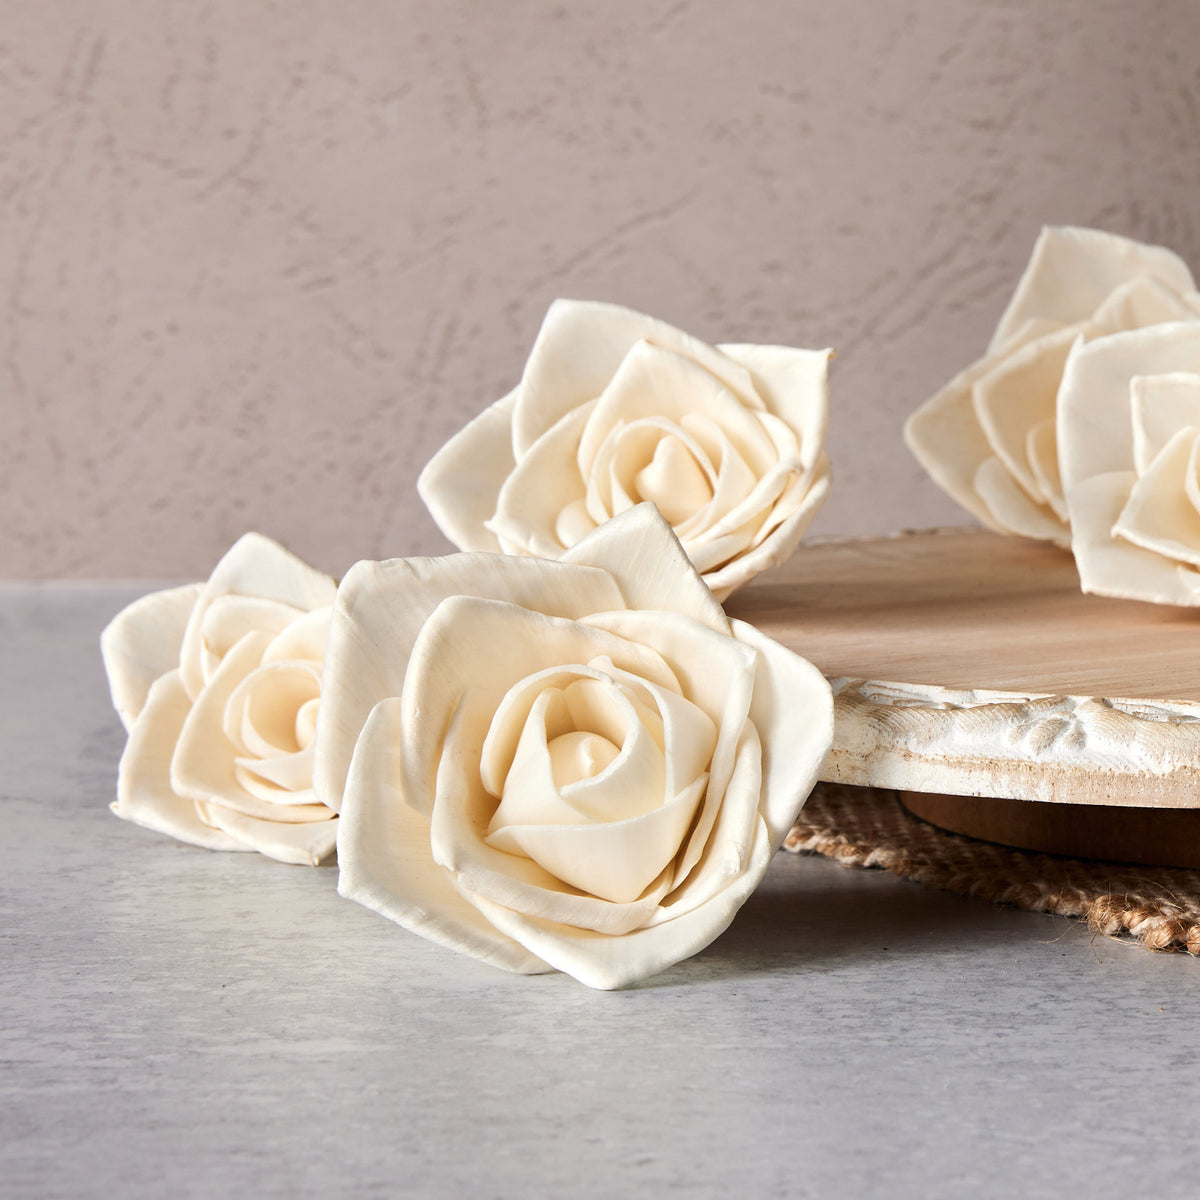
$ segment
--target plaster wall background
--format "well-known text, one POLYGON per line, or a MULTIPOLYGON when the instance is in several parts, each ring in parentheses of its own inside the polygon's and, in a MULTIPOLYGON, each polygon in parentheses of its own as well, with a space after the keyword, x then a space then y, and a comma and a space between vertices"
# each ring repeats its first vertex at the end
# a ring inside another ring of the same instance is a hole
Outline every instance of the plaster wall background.
POLYGON ((201 577, 241 531, 256 527, 335 574, 358 558, 448 550, 414 492, 419 468, 452 431, 515 383, 546 307, 558 295, 615 300, 664 318, 705 339, 837 347, 832 389, 833 493, 812 532, 860 533, 969 520, 924 477, 899 440, 903 417, 981 350, 1043 223, 1089 223, 1169 245, 1200 267, 1200 9, 1193 0, 878 0, 849 4, 796 0, 606 0, 602 4, 529 0, 0 0, 0 575, 11 577, 201 577))

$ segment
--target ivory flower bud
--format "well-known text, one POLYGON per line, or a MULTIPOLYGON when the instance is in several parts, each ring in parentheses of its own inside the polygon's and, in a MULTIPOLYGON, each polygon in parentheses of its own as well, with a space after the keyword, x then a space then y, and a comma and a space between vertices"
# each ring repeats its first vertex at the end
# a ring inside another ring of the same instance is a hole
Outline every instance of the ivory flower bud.
POLYGON ((1060 398, 1059 429, 1063 482, 1071 521, 1072 543, 1083 591, 1177 605, 1200 606, 1200 321, 1187 321, 1116 334, 1074 347, 1067 361, 1060 398))
POLYGON ((517 388, 453 436, 423 470, 418 490, 440 528, 460 549, 557 558, 603 522, 643 501, 654 502, 713 592, 722 600, 750 577, 790 556, 829 490, 830 466, 822 448, 828 417, 827 369, 830 352, 749 345, 709 346, 662 322, 611 304, 557 300, 550 308, 517 388))
POLYGON ((1060 475, 1057 416, 1064 365, 1074 343, 1127 330, 1200 317, 1200 299, 1187 266, 1171 251, 1096 230, 1052 226, 1042 231, 1029 263, 983 357, 962 372, 911 416, 904 430, 907 443, 934 481, 989 528, 1070 546, 1069 512, 1060 475))
POLYGON ((321 694, 322 667, 336 584, 260 534, 246 534, 224 555, 206 583, 150 593, 119 613, 101 635, 101 648, 115 706, 130 735, 118 770, 118 797, 111 809, 122 818, 198 846, 224 850, 255 850, 281 861, 315 865, 334 851, 337 814, 316 799, 312 787, 313 740, 321 694))
POLYGON ((515 972, 560 969, 597 988, 620 988, 693 954, 722 932, 761 877, 807 796, 833 739, 831 690, 815 667, 742 623, 728 620, 654 507, 643 503, 580 540, 560 561, 480 553, 355 565, 340 586, 329 643, 314 776, 318 796, 339 811, 339 891, 421 935, 515 972))

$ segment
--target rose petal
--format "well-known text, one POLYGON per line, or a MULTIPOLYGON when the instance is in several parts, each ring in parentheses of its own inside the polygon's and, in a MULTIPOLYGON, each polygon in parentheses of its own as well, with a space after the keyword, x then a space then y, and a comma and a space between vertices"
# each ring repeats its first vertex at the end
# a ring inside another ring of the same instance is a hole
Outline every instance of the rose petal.
MULTIPOLYGON (((794 551, 820 508, 831 486, 832 474, 828 459, 823 455, 818 464, 817 472, 796 509, 772 530, 768 521, 764 528, 768 531, 761 542, 740 557, 704 577, 716 600, 723 602, 736 589, 761 572, 788 559, 794 551)), ((784 501, 781 497, 780 508, 784 501)))
POLYGON ((1087 322, 1086 336, 1090 339, 1116 332, 1176 321, 1200 318, 1200 297, 1193 292, 1181 294, 1150 276, 1141 276, 1115 289, 1087 322))
POLYGON ((717 548, 733 541, 739 553, 757 541, 760 528, 764 525, 796 476, 794 463, 780 463, 758 479, 748 495, 718 518, 696 537, 688 536, 680 531, 681 542, 702 573, 721 564, 731 555, 727 550, 722 554, 717 548))
POLYGON ((579 443, 578 462, 581 475, 586 478, 592 470, 598 452, 607 434, 620 423, 656 417, 682 423, 685 416, 709 418, 720 429, 754 471, 765 471, 775 459, 773 447, 754 409, 748 408, 726 382, 689 357, 647 342, 640 342, 631 348, 589 415, 579 443))
POLYGON ((978 422, 974 407, 973 390, 975 384, 1004 361, 1006 356, 1060 328, 1059 323, 1031 318, 1019 326, 1007 341, 1002 352, 989 353, 954 377, 946 386, 911 415, 904 426, 904 439, 910 450, 938 485, 985 525, 1002 533, 988 508, 974 492, 973 482, 980 465, 994 453, 978 422))
MULTIPOLYGON (((661 654, 678 676, 685 697, 711 717, 719 734, 708 766, 710 778, 704 805, 720 805, 733 770, 736 749, 750 706, 759 655, 750 647, 714 633, 698 623, 676 614, 635 611, 593 615, 585 621, 599 629, 607 629, 661 654)), ((705 821, 703 812, 698 823, 705 821)))
POLYGON ((1138 546, 1179 562, 1200 566, 1200 515, 1197 511, 1196 458, 1200 428, 1186 425, 1171 438, 1133 485, 1129 497, 1112 529, 1113 535, 1122 537, 1138 546))
POLYGON ((660 807, 623 820, 571 825, 503 825, 489 835, 487 844, 511 854, 523 853, 563 883, 614 904, 636 902, 674 860, 681 847, 708 779, 703 775, 660 807))
POLYGON ((1169 250, 1097 230, 1074 227, 1044 227, 1034 247, 1031 259, 998 325, 989 348, 989 354, 1002 347, 1029 318, 1049 319, 1065 325, 1081 321, 1092 315, 1115 288, 1138 276, 1149 275, 1161 281, 1179 293, 1195 288, 1187 265, 1169 250))
MULTIPOLYGON (((177 793, 198 802, 215 802, 248 816, 277 821, 282 814, 278 805, 255 797, 240 781, 237 772, 238 750, 225 732, 225 711, 237 687, 260 663, 263 650, 270 641, 269 635, 249 633, 227 653, 214 677, 197 698, 181 729, 171 766, 171 784, 177 793)), ((286 820, 293 823, 328 820, 328 810, 311 795, 295 795, 288 793, 286 820)))
MULTIPOLYGON (((625 640, 593 625, 549 616, 506 603, 465 596, 451 596, 427 620, 413 649, 402 691, 409 728, 421 732, 406 739, 401 756, 402 784, 410 806, 426 814, 433 799, 442 739, 462 696, 469 690, 489 699, 488 721, 512 685, 548 667, 586 663, 605 654, 619 667, 670 688, 672 674, 652 648, 625 640)), ((487 728, 479 736, 481 751, 487 728)), ((318 730, 318 755, 322 751, 318 730)))
POLYGON ((500 930, 519 941, 551 965, 590 987, 607 990, 629 986, 697 953, 723 932, 763 876, 772 855, 765 826, 760 823, 744 872, 707 903, 657 925, 638 928, 619 938, 599 936, 589 931, 513 911, 482 896, 473 896, 474 904, 500 930))
POLYGON ((1200 321, 1167 324, 1110 335, 1073 348, 1067 362, 1059 395, 1058 432, 1060 468, 1073 526, 1075 518, 1071 498, 1076 485, 1093 476, 1135 469, 1131 428, 1131 382, 1136 376, 1177 372, 1200 373, 1200 321))
POLYGON ((151 593, 138 599, 117 614, 101 634, 100 646, 114 706, 126 730, 130 730, 146 702, 150 688, 156 680, 179 666, 180 651, 188 618, 201 590, 202 584, 190 585, 151 593))
POLYGON ((670 688, 672 684, 639 664, 630 665, 630 649, 647 656, 648 664, 662 658, 677 680, 683 696, 712 719, 723 737, 731 720, 739 724, 747 710, 757 662, 755 651, 683 614, 663 611, 626 610, 591 614, 581 619, 577 626, 602 636, 607 633, 616 635, 615 645, 624 652, 624 661, 613 653, 613 662, 619 670, 641 676, 647 683, 670 688))
POLYGON ((221 831, 209 828, 200 820, 193 801, 175 793, 170 782, 171 757, 191 704, 176 668, 159 677, 151 686, 137 719, 133 724, 118 770, 117 799, 111 807, 116 816, 188 843, 215 850, 243 850, 248 848, 221 831))
POLYGON ((1083 592, 1161 603, 1192 606, 1200 604, 1200 573, 1112 535, 1112 531, 1136 481, 1134 471, 1104 473, 1084 480, 1067 493, 1072 525, 1072 546, 1083 592))
POLYGON ((974 483, 976 493, 987 506, 992 517, 990 524, 1004 532, 1051 541, 1065 548, 1070 545, 1070 534, 1048 505, 1038 504, 1028 496, 997 457, 992 457, 983 462, 977 471, 974 483))
POLYGON ((370 713, 356 747, 343 798, 343 811, 337 822, 340 896, 352 899, 428 939, 507 970, 522 973, 537 973, 550 968, 496 928, 457 892, 446 872, 432 861, 428 819, 412 811, 399 788, 397 748, 404 735, 399 700, 383 700, 370 713))
POLYGON ((1042 495, 1054 514, 1065 526, 1069 521, 1058 464, 1056 418, 1052 417, 1033 426, 1026 436, 1026 456, 1037 485, 1037 493, 1042 495))
POLYGON ((1168 374, 1136 376, 1131 380, 1130 394, 1133 430, 1133 458, 1139 476, 1143 475, 1171 438, 1184 426, 1200 425, 1200 374, 1175 372, 1168 374))
MULTIPOLYGON (((712 719, 695 703, 672 689, 665 688, 649 680, 638 680, 610 663, 609 669, 614 679, 624 682, 631 690, 639 685, 652 699, 659 719, 658 732, 663 751, 665 772, 664 789, 660 798, 673 796, 683 791, 702 774, 706 774, 718 741, 718 730, 712 719)), ((572 794, 577 797, 589 784, 577 784, 572 794)), ((615 811, 615 806, 605 805, 605 811, 615 811)), ((597 785, 591 782, 590 787, 595 790, 597 785)))
POLYGON ((338 818, 327 810, 327 819, 316 823, 295 824, 285 821, 259 819, 214 803, 197 805, 211 824, 239 841, 244 846, 279 862, 316 866, 333 853, 336 843, 338 818))
POLYGON ((471 421, 448 441, 425 466, 417 480, 418 492, 439 528, 460 550, 497 552, 501 549, 497 538, 485 525, 495 512, 500 491, 515 463, 512 447, 512 423, 517 394, 515 389, 471 421))
POLYGON ((782 421, 769 414, 761 414, 759 419, 774 444, 777 457, 781 463, 787 462, 790 469, 801 479, 810 480, 816 471, 822 452, 819 447, 814 453, 812 462, 806 462, 806 456, 801 454, 800 443, 796 434, 782 421))
POLYGON ((304 792, 309 803, 315 800, 311 785, 313 752, 310 746, 293 754, 270 758, 241 757, 235 758, 235 776, 245 788, 258 798, 283 804, 296 803, 298 794, 304 792))
POLYGON ((557 516, 586 498, 585 482, 575 467, 576 450, 590 410, 585 406, 568 414, 538 440, 518 462, 504 482, 497 497, 495 514, 488 520, 488 526, 507 553, 523 553, 557 559, 565 547, 557 537, 557 516))
POLYGON ((1028 431, 1036 425, 1055 420, 1058 389, 1067 357, 1078 331, 1076 327, 1068 327, 1021 348, 978 380, 972 393, 976 416, 996 455, 1030 498, 1045 501, 1026 455, 1028 431))
POLYGON ((195 603, 185 631, 181 651, 182 678, 189 695, 195 700, 203 685, 202 658, 202 627, 209 607, 219 596, 236 595, 278 601, 303 611, 330 606, 333 602, 337 589, 332 579, 314 569, 276 543, 258 533, 248 533, 239 539, 218 563, 195 603))
POLYGON ((675 530, 699 570, 704 570, 695 557, 691 547, 702 543, 706 534, 714 540, 743 525, 748 520, 747 511, 756 512, 764 505, 749 501, 766 478, 772 480, 773 500, 786 486, 786 471, 795 469, 795 464, 785 464, 782 478, 779 463, 773 463, 762 472, 755 471, 743 458, 724 432, 703 418, 684 420, 684 427, 697 434, 707 424, 711 431, 710 453, 717 466, 717 475, 711 500, 675 530))
POLYGON ((306 660, 319 664, 323 662, 332 615, 332 605, 314 610, 299 617, 277 635, 263 652, 263 663, 289 660, 306 660))
POLYGON ((807 350, 768 345, 719 345, 719 350, 750 371, 756 390, 770 412, 780 418, 798 437, 800 463, 806 475, 814 471, 821 455, 828 424, 828 365, 833 356, 833 350, 807 350))
POLYGON ((909 417, 902 429, 905 443, 937 485, 986 526, 998 532, 1005 532, 975 490, 974 481, 981 465, 995 454, 979 424, 972 398, 974 384, 1002 361, 1000 355, 992 355, 978 361, 960 373, 909 417))
POLYGON ((463 554, 437 559, 404 559, 356 564, 342 582, 331 625, 322 679, 323 700, 317 718, 314 786, 320 799, 334 809, 338 807, 356 740, 368 713, 380 700, 401 694, 411 652, 422 625, 442 600, 455 594, 486 595, 517 604, 542 607, 559 616, 574 618, 599 609, 618 608, 624 604, 616 582, 604 571, 571 564, 497 555, 463 554))
POLYGON ((199 809, 206 803, 219 803, 230 809, 258 819, 294 824, 318 823, 329 819, 332 811, 317 801, 312 788, 288 789, 266 781, 260 772, 247 770, 244 759, 236 759, 232 774, 237 790, 230 788, 222 795, 199 798, 196 789, 189 788, 199 809))
POLYGON ((554 527, 554 535, 564 547, 572 546, 585 537, 596 528, 596 524, 589 515, 586 499, 573 501, 561 510, 555 520, 554 527))
POLYGON ((650 924, 665 923, 679 915, 706 904, 737 879, 746 868, 759 832, 765 827, 760 808, 762 801, 762 767, 761 742, 752 721, 743 727, 736 749, 733 770, 719 803, 706 805, 684 853, 677 862, 670 892, 652 918, 650 924))
POLYGON ((540 437, 570 411, 598 397, 604 391, 633 347, 642 340, 692 359, 753 407, 762 403, 755 397, 749 373, 713 348, 666 323, 622 307, 606 303, 556 300, 551 306, 536 339, 522 377, 513 424, 513 446, 518 461, 540 437))
POLYGON ((745 864, 745 854, 749 849, 762 797, 762 755, 754 722, 747 720, 743 726, 733 747, 732 767, 723 786, 718 782, 710 785, 682 852, 677 856, 664 911, 655 914, 652 923, 670 918, 671 914, 685 911, 714 895, 718 887, 689 890, 698 870, 710 882, 720 875, 720 887, 725 887, 727 874, 745 864), (704 872, 703 865, 715 853, 712 869, 704 872))
MULTIPOLYGON (((675 535, 653 505, 646 503, 638 506, 600 527, 564 554, 563 561, 602 569, 614 579, 624 598, 624 606, 633 609, 673 611, 692 617, 717 632, 729 634, 729 622, 723 610, 691 563, 675 535)), ((623 607, 619 603, 596 607, 593 611, 623 607)))
POLYGON ((202 687, 212 677, 228 650, 249 632, 277 635, 304 616, 304 610, 275 600, 237 595, 226 595, 214 598, 205 612, 200 631, 199 650, 202 687))
POLYGON ((822 455, 808 478, 794 475, 761 523, 752 545, 759 545, 796 512, 810 503, 810 491, 819 485, 828 486, 831 470, 828 458, 822 455))
POLYGON ((631 486, 627 489, 622 474, 632 474, 641 464, 640 457, 632 463, 620 463, 616 456, 626 440, 622 434, 644 423, 635 421, 632 426, 621 424, 604 442, 596 462, 586 478, 586 490, 584 502, 588 518, 593 527, 604 523, 610 518, 635 506, 636 485, 633 479, 629 480, 631 486))
POLYGON ((741 530, 697 544, 684 543, 694 564, 704 579, 724 564, 742 553, 752 544, 754 531, 752 527, 743 526, 741 530))
POLYGON ((757 729, 762 745, 763 799, 760 809, 776 848, 793 825, 798 811, 816 783, 833 739, 834 711, 831 688, 819 669, 806 659, 780 645, 746 622, 734 620, 731 627, 738 641, 758 654, 749 718, 757 729))

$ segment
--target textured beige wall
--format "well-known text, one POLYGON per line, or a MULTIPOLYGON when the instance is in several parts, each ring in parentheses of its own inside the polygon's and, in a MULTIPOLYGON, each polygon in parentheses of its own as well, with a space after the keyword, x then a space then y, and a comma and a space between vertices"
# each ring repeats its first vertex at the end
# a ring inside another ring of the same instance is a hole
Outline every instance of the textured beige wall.
POLYGON ((200 575, 239 532, 255 526, 334 572, 358 557, 445 550, 414 492, 418 469, 449 433, 514 383, 547 304, 557 295, 618 299, 708 338, 837 346, 830 447, 838 479, 816 531, 863 532, 965 520, 909 459, 898 434, 904 416, 981 347, 1043 222, 1091 223, 1171 245, 1200 266, 1200 21, 1195 0, 909 0, 832 4, 825 0, 607 0, 603 3, 439 0, 0 0, 0 519, 2 576, 200 575))

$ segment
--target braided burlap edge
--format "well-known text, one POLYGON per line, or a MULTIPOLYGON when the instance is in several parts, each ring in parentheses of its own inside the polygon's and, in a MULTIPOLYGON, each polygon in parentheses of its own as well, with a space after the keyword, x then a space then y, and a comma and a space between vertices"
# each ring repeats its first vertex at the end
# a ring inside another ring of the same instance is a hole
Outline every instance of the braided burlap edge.
POLYGON ((1061 857, 997 845, 942 831, 907 812, 895 791, 819 783, 785 841, 784 848, 795 853, 816 853, 847 866, 883 868, 898 876, 962 895, 1083 920, 1095 931, 1113 937, 1133 938, 1150 949, 1200 954, 1200 871, 1119 864, 1061 857))

